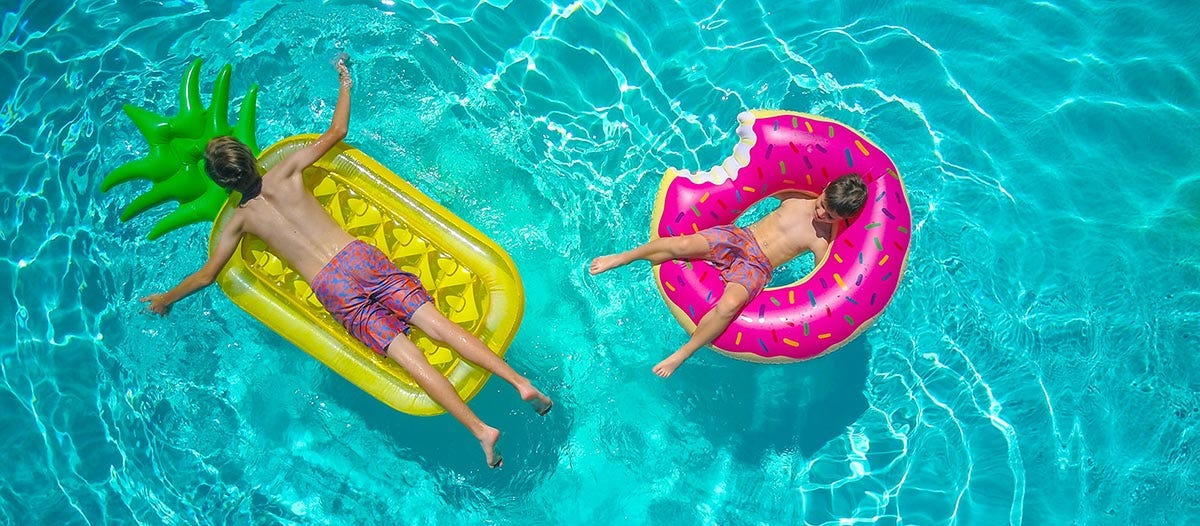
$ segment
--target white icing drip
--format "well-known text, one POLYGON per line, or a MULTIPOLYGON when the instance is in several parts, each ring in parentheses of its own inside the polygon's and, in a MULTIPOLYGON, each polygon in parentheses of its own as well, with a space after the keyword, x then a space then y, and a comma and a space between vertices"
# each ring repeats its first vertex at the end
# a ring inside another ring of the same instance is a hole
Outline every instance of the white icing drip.
POLYGON ((749 111, 738 114, 739 125, 736 130, 740 141, 734 146, 733 153, 720 164, 706 170, 693 173, 687 170, 676 170, 677 176, 687 178, 694 183, 704 183, 721 184, 736 177, 738 171, 748 165, 750 161, 750 151, 757 139, 753 129, 755 118, 753 113, 749 111))
POLYGON ((747 166, 748 162, 743 162, 734 156, 729 156, 721 166, 728 174, 735 174, 743 167, 747 166))
POLYGON ((733 156, 737 158, 740 163, 748 164, 750 159, 750 150, 752 145, 745 142, 739 142, 735 147, 733 156))

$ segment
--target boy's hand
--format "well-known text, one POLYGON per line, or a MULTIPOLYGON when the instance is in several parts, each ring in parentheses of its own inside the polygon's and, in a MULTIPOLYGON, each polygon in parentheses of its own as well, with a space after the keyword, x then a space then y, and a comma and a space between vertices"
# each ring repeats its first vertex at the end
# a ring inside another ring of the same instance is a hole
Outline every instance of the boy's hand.
POLYGON ((342 53, 335 65, 339 73, 339 80, 341 85, 347 87, 352 87, 353 81, 347 66, 348 56, 344 53, 342 53))
POLYGON ((143 297, 140 301, 148 303, 147 308, 154 313, 165 317, 169 312, 171 308, 171 303, 166 301, 164 294, 153 294, 148 296, 143 297))

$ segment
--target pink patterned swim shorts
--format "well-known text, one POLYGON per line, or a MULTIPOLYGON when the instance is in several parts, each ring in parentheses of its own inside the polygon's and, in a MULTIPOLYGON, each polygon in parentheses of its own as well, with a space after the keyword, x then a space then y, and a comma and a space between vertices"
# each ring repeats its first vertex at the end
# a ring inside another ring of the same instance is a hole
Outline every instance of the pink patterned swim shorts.
POLYGON ((722 225, 702 230, 698 233, 709 243, 709 255, 705 258, 720 269, 722 279, 727 283, 737 283, 746 288, 752 298, 756 297, 769 282, 772 275, 772 266, 752 233, 747 229, 731 225, 722 225))
POLYGON ((360 240, 355 240, 342 249, 314 278, 311 287, 321 303, 350 333, 377 353, 386 355, 388 345, 400 334, 408 334, 410 329, 407 322, 419 307, 432 299, 415 275, 402 271, 379 249, 360 240))

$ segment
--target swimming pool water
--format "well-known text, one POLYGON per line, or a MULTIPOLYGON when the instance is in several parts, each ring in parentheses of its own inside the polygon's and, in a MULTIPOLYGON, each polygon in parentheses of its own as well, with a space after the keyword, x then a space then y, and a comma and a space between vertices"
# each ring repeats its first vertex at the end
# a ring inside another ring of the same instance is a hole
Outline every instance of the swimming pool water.
POLYGON ((1176 524, 1200 513, 1200 372, 1200 185, 1197 11, 1186 2, 896 3, 860 2, 480 2, 61 2, 9 1, 0 28, 0 171, 0 290, 12 295, 0 320, 0 524, 851 524, 1176 524), (350 141, 498 241, 521 268, 527 294, 526 318, 507 359, 558 400, 549 418, 535 418, 502 381, 493 380, 470 405, 503 433, 504 470, 488 471, 472 438, 449 417, 417 418, 392 412, 243 313, 215 288, 186 299, 164 320, 145 314, 137 298, 168 288, 201 264, 207 228, 197 225, 148 243, 143 234, 170 206, 121 224, 118 213, 141 189, 128 184, 101 196, 98 183, 112 169, 145 153, 144 141, 120 110, 126 101, 162 113, 175 111, 179 75, 194 56, 204 58, 206 84, 224 62, 234 65, 233 93, 259 83, 259 143, 323 129, 331 116, 337 80, 329 61, 342 49, 351 53, 356 82, 350 141), (821 114, 862 130, 897 161, 914 209, 913 250, 897 297, 875 325, 847 347, 814 362, 768 367, 701 352, 668 381, 651 375, 650 367, 685 340, 642 264, 591 278, 588 260, 645 241, 658 178, 666 167, 708 168, 732 149, 736 114, 748 108, 784 108, 821 114))

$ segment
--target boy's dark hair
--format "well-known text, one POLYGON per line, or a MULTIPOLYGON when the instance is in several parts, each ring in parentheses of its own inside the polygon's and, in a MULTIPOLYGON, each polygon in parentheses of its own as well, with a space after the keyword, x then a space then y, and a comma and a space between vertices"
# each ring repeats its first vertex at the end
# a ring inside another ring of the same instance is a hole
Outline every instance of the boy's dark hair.
POLYGON ((209 177, 220 186, 228 190, 234 190, 242 192, 252 187, 259 177, 257 169, 257 160, 248 147, 233 137, 223 136, 214 138, 208 142, 205 152, 205 169, 209 177))
POLYGON ((857 174, 848 174, 837 178, 828 185, 824 192, 827 205, 839 218, 850 218, 857 214, 864 206, 867 196, 867 188, 861 177, 857 174))

